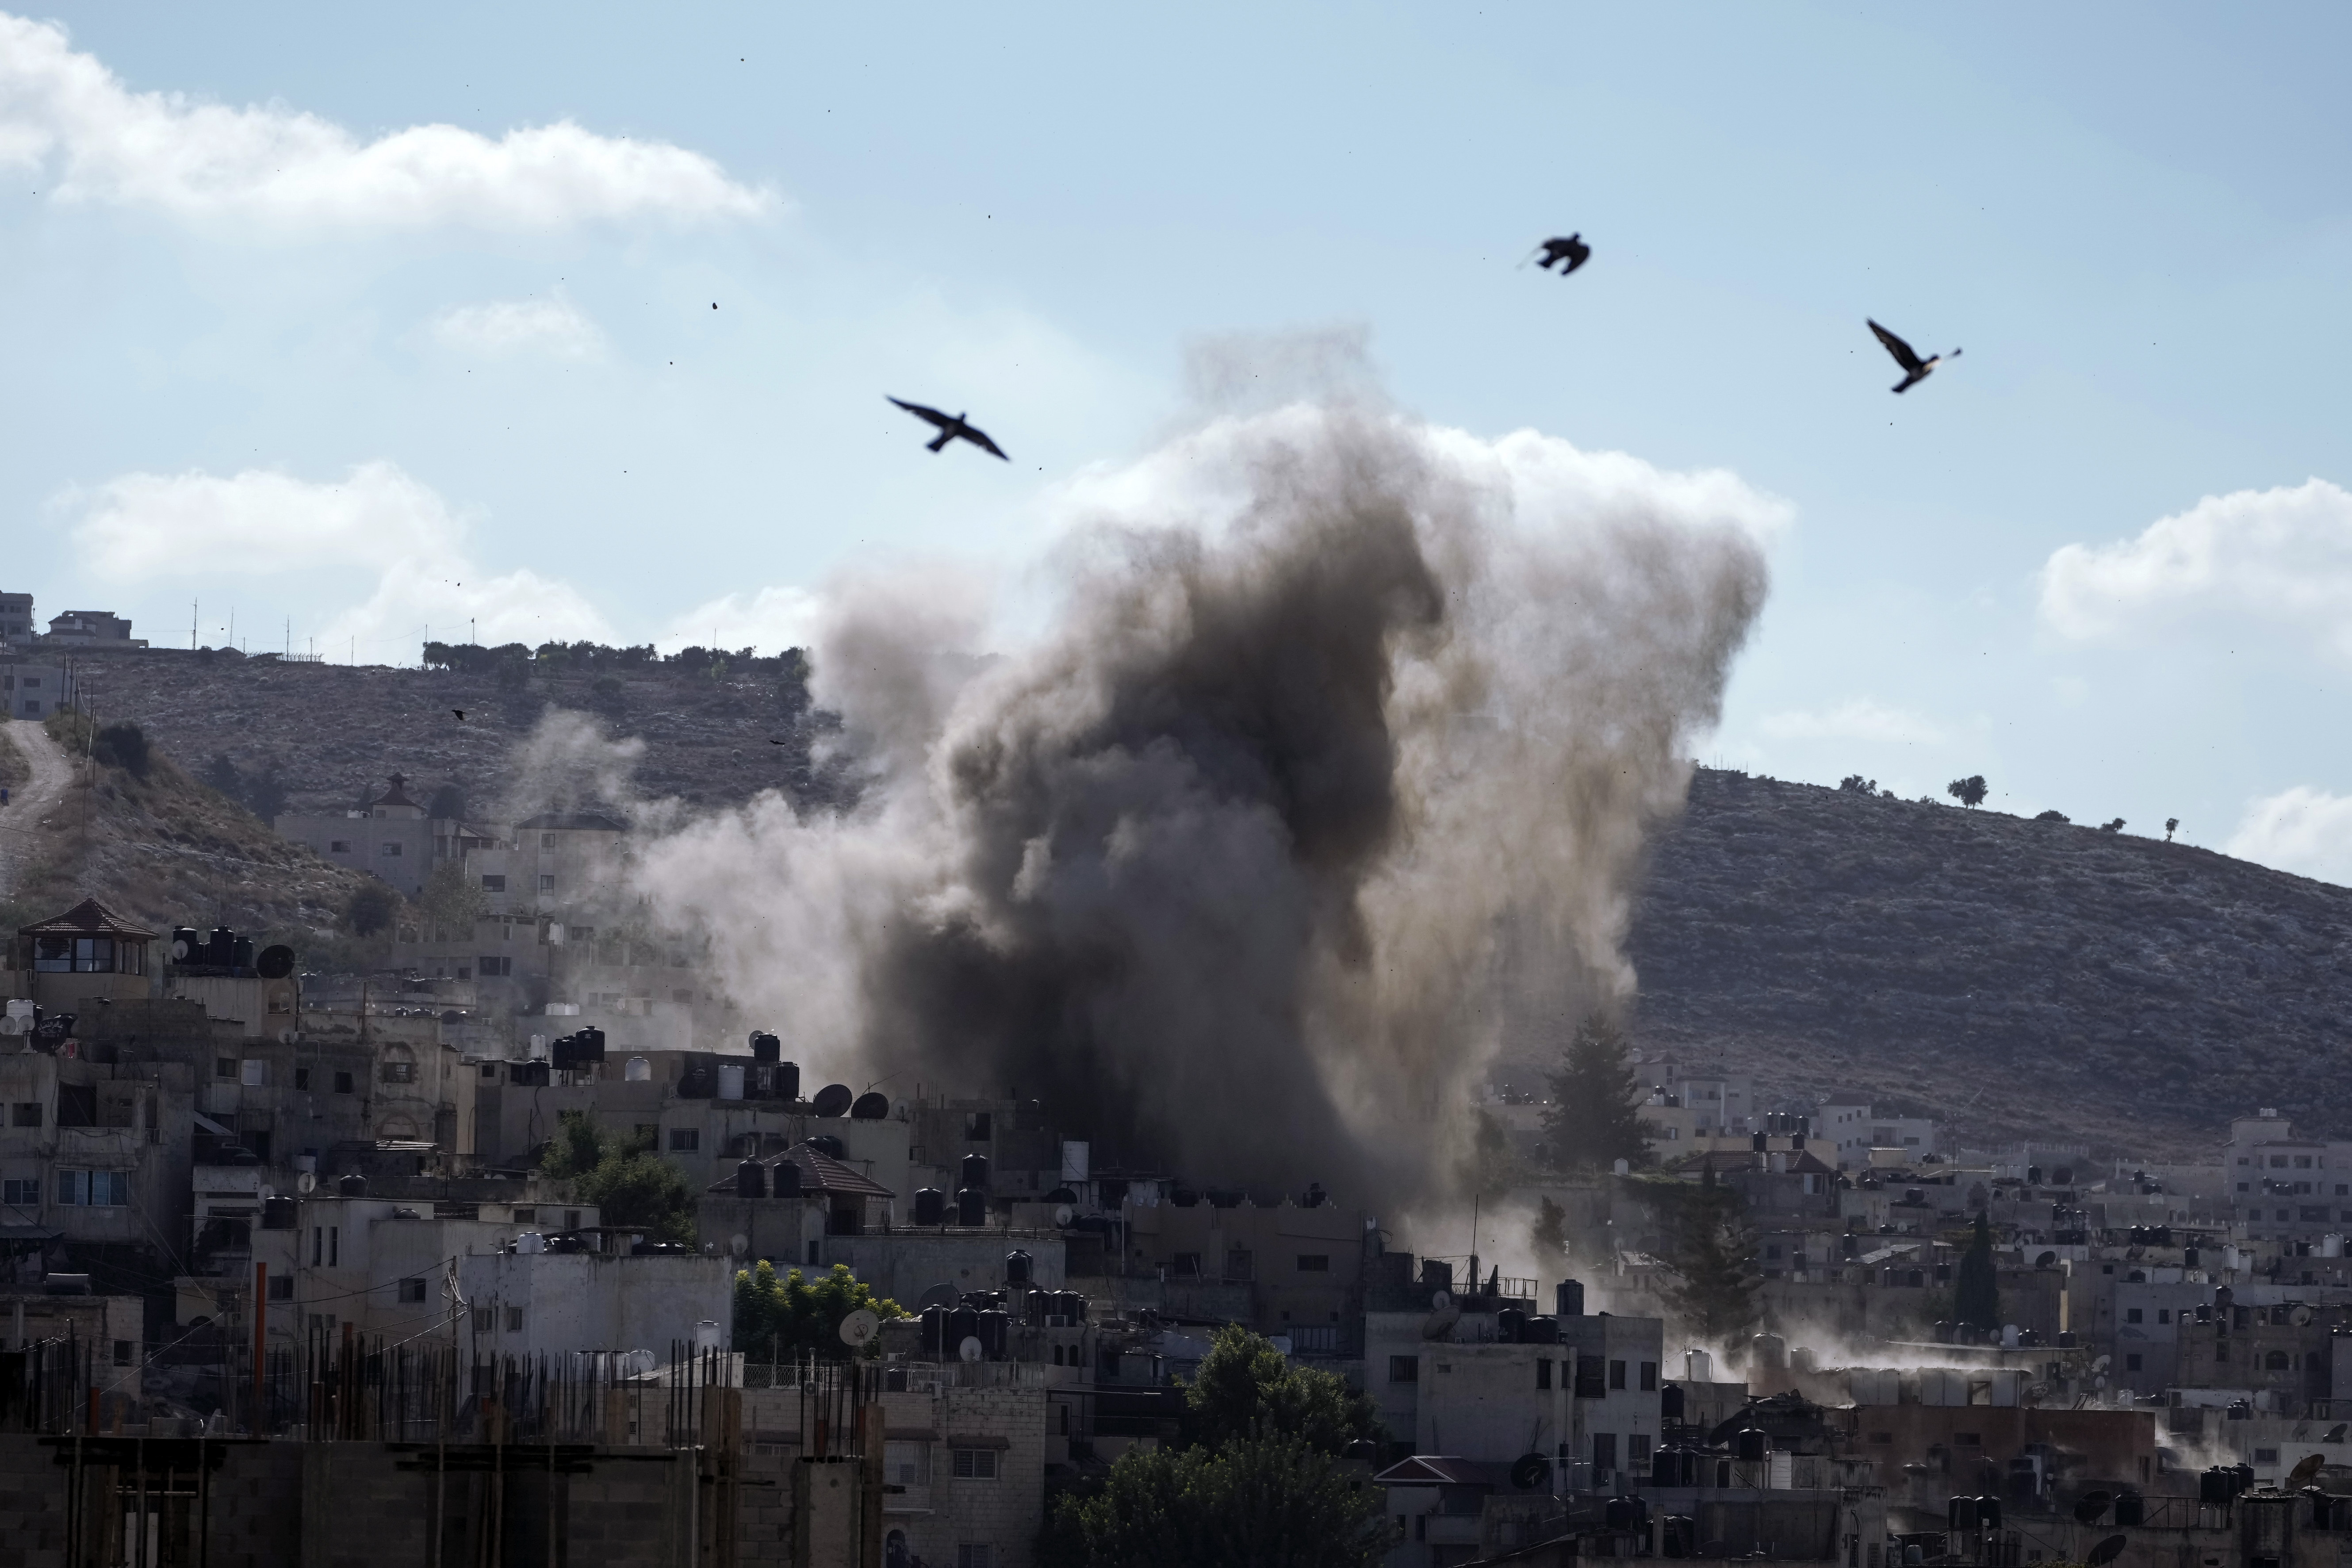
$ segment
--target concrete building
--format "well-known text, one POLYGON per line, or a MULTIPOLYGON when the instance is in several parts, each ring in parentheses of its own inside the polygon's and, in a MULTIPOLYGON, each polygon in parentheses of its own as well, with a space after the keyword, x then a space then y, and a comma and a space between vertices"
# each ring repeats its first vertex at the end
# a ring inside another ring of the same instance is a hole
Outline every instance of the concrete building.
POLYGON ((50 618, 45 642, 55 646, 139 648, 148 647, 146 640, 131 638, 131 621, 104 610, 68 610, 50 618))
POLYGON ((11 643, 0 654, 0 712, 9 719, 40 721, 71 703, 74 692, 71 667, 57 658, 11 643))
POLYGON ((54 1270, 94 1274, 101 1290, 144 1291, 168 1277, 168 1258, 186 1212, 192 1156, 190 1075, 178 1063, 103 1061, 31 1050, 0 1058, 0 1234, 13 1256, 10 1270, 20 1283, 35 1283, 54 1270))
POLYGON ((37 635, 34 618, 34 595, 28 593, 0 593, 0 648, 15 648, 29 645, 37 635))
POLYGON ((1048 1429, 1047 1367, 985 1363, 910 1367, 880 1396, 886 1426, 882 1557, 886 1568, 903 1568, 916 1561, 946 1568, 1029 1568, 1043 1520, 1048 1429))
POLYGON ((484 1355, 531 1356, 648 1350, 666 1362, 674 1345, 695 1346, 699 1333, 715 1331, 721 1350, 730 1346, 734 1258, 684 1252, 643 1252, 551 1247, 544 1236, 527 1233, 501 1250, 463 1255, 457 1261, 457 1286, 467 1315, 468 1343, 484 1355))
POLYGON ((1298 1353, 1351 1357, 1362 1352, 1358 1339, 1365 1304, 1364 1261, 1381 1247, 1375 1221, 1361 1209, 1333 1201, 1311 1187, 1302 1202, 1287 1196, 1265 1207, 1237 1193, 1200 1194, 1178 1188, 1167 1202, 1128 1208, 1127 1265, 1163 1271, 1170 1280, 1212 1280, 1246 1289, 1249 1326, 1265 1334, 1286 1336, 1298 1353))
POLYGON ((1831 1163, 1840 1171, 1869 1169, 1874 1151, 1898 1151, 1906 1163, 1916 1162, 1923 1155, 1937 1152, 1937 1124, 1932 1119, 1876 1114, 1867 1103, 1831 1102, 1821 1105, 1813 1119, 1815 1134, 1832 1142, 1836 1152, 1831 1163))
POLYGON ((405 794, 404 774, 393 773, 385 793, 368 801, 362 807, 338 814, 281 814, 272 824, 280 837, 303 845, 334 864, 374 875, 411 899, 420 894, 437 860, 449 857, 449 844, 461 825, 430 819, 426 806, 405 794))

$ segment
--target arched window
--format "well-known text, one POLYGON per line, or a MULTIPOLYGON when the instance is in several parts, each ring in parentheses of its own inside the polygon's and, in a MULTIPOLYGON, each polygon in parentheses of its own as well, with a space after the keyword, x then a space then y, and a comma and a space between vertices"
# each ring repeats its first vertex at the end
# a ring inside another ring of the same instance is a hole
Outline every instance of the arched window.
POLYGON ((2287 1352, 2274 1350, 2267 1353, 2265 1360, 2265 1369, 2269 1371, 2285 1371, 2290 1369, 2290 1358, 2287 1352))
POLYGON ((382 1119, 378 1128, 378 1136, 386 1140, 415 1141, 418 1136, 417 1123, 406 1116, 392 1115, 382 1119))

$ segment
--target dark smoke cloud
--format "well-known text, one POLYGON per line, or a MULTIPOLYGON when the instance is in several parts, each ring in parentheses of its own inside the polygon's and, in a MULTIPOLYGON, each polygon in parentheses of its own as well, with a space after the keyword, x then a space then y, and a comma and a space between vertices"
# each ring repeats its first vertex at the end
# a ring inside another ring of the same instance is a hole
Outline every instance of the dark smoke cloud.
POLYGON ((1713 722, 1727 666, 1761 604, 1765 575, 1756 537, 1780 511, 1725 475, 1675 476, 1526 433, 1488 444, 1349 400, 1213 418, 1129 468, 1088 479, 1056 570, 1063 606, 1048 632, 994 659, 975 658, 982 605, 929 583, 877 578, 835 595, 814 668, 873 770, 868 799, 852 817, 802 821, 776 799, 678 832, 645 854, 640 881, 667 912, 711 931, 739 1000, 774 1017, 803 1058, 960 1093, 1019 1089, 1114 1159, 1177 1167, 1200 1182, 1295 1188, 1310 1178, 1368 1195, 1433 1194, 1452 1166, 1470 1090, 1496 1047, 1505 993, 1570 1012, 1631 990, 1620 946, 1645 828, 1681 802, 1691 732, 1713 722))

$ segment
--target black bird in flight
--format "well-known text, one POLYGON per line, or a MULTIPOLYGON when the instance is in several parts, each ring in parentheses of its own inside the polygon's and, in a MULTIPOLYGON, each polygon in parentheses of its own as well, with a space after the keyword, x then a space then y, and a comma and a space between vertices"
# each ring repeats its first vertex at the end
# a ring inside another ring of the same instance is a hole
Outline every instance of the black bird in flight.
POLYGON ((1530 252, 1530 260, 1539 252, 1541 257, 1538 266, 1543 269, 1550 269, 1555 264, 1565 261, 1558 275, 1564 278, 1581 267, 1591 256, 1591 247, 1581 241, 1580 233, 1564 237, 1554 237, 1542 242, 1536 252, 1530 252))
POLYGON ((952 440, 962 438, 1002 459, 1009 461, 1007 455, 982 431, 968 423, 963 414, 949 416, 935 408, 890 397, 888 401, 932 426, 940 431, 939 437, 926 445, 928 450, 935 454, 940 451, 952 440))
POLYGON ((464 712, 462 709, 453 709, 452 710, 458 721, 464 721, 465 718, 464 712))
POLYGON ((1962 351, 1957 348, 1948 355, 1933 355, 1922 360, 1906 342, 1873 321, 1866 321, 1872 331, 1905 372, 1905 378, 1891 389, 1898 395, 1927 377, 1935 366, 1945 358, 1958 358, 1962 351))

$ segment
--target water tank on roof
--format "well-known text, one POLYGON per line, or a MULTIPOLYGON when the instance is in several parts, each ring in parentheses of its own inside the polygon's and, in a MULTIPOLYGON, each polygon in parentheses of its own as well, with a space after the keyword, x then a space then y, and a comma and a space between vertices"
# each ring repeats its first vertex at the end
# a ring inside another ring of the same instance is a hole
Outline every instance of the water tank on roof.
POLYGON ((717 1075, 717 1098, 721 1100, 739 1101, 745 1098, 745 1065, 739 1063, 723 1063, 719 1066, 717 1075))
POLYGON ((990 1163, 987 1155, 973 1153, 963 1157, 961 1165, 961 1186, 985 1191, 989 1184, 990 1163))
POLYGON ((775 1034, 764 1031, 753 1031, 749 1037, 749 1044, 755 1062, 772 1064, 781 1061, 781 1039, 775 1034))
POLYGON ((1556 1286, 1556 1315, 1562 1318, 1579 1317, 1583 1314, 1584 1288, 1580 1280, 1564 1279, 1556 1286))
POLYGON ((787 1158, 778 1162, 772 1169, 772 1195, 778 1199, 796 1198, 802 1194, 803 1175, 800 1166, 787 1158))
POLYGON ((919 1315, 921 1355, 927 1359, 937 1360, 941 1358, 945 1326, 949 1314, 944 1307, 935 1304, 923 1309, 919 1315))
POLYGON ((206 963, 216 966, 228 967, 234 963, 236 935, 230 928, 217 927, 212 930, 207 945, 206 963))
POLYGON ((195 928, 177 927, 172 932, 170 955, 172 963, 183 965, 196 964, 205 962, 205 948, 203 936, 195 928))
POLYGON ((1515 1308, 1504 1308, 1496 1314, 1496 1341, 1507 1344, 1521 1342, 1527 1321, 1527 1314, 1521 1310, 1515 1308))
POLYGON ((1750 1426, 1738 1430, 1734 1436, 1734 1456, 1742 1462, 1754 1463, 1765 1461, 1771 1452, 1769 1436, 1760 1428, 1750 1426))
POLYGON ((978 1189, 964 1187, 956 1193, 957 1225, 967 1227, 980 1227, 986 1224, 987 1212, 986 1194, 978 1189))
POLYGON ((953 1347, 960 1346, 965 1339, 977 1337, 979 1331, 979 1311, 969 1306, 959 1305, 946 1312, 943 1344, 951 1351, 953 1347))
POLYGON ((1948 1499, 1947 1510, 1948 1531, 1963 1532, 1979 1529, 1979 1499, 1972 1496, 1954 1496, 1948 1499))
POLYGON ((651 1079, 651 1065, 648 1058, 641 1056, 634 1056, 626 1059, 624 1076, 625 1082, 649 1082, 651 1079))
POLYGON ((261 1226, 263 1229, 284 1230, 296 1228, 299 1204, 295 1198, 284 1196, 271 1196, 264 1199, 261 1205, 261 1226))
POLYGON ((913 1208, 913 1223, 919 1226, 936 1226, 945 1223, 946 1195, 940 1188, 925 1187, 915 1192, 913 1208))
POLYGON ((1033 1281, 1033 1258, 1024 1249, 1015 1248, 1006 1255, 1003 1261, 1003 1276, 1007 1287, 1028 1286, 1033 1281))
POLYGON ((1767 1152, 1769 1145, 1769 1134, 1759 1132, 1752 1135, 1752 1147, 1754 1152, 1767 1152))
POLYGON ((1001 1308, 992 1307, 978 1313, 979 1328, 978 1336, 989 1359, 997 1360, 1004 1356, 1009 1341, 1012 1322, 1011 1315, 1001 1308))
POLYGON ((673 1091, 681 1099, 710 1099, 715 1096, 718 1085, 717 1062, 715 1052, 687 1052, 681 1054, 680 1070, 673 1091))
POLYGON ((1530 1316, 1526 1319, 1520 1333, 1520 1342, 1538 1344, 1555 1344, 1559 1342, 1559 1325, 1555 1316, 1530 1316))
POLYGON ((736 1173, 736 1190, 739 1199, 761 1199, 767 1194, 766 1169, 754 1160, 747 1159, 739 1163, 736 1173))
POLYGON ((838 1160, 844 1157, 846 1148, 839 1137, 828 1134, 811 1135, 803 1141, 808 1146, 832 1159, 838 1160))
POLYGON ((255 945, 251 938, 240 937, 233 942, 231 962, 234 968, 249 971, 254 967, 255 945))

